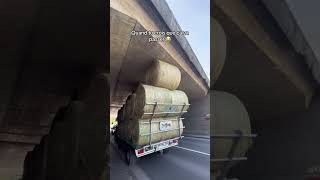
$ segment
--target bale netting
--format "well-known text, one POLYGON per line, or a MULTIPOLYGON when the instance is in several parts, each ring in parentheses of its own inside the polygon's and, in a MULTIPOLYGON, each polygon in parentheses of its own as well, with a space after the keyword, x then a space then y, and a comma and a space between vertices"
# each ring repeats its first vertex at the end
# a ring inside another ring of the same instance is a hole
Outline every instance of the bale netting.
MULTIPOLYGON (((183 131, 183 124, 181 119, 177 116, 173 117, 156 118, 151 120, 151 143, 155 143, 177 137, 181 136, 183 131), (160 123, 162 122, 170 122, 171 124, 170 129, 167 131, 161 131, 160 128, 160 123)), ((129 133, 131 136, 130 141, 132 145, 139 148, 139 147, 144 146, 149 144, 150 132, 150 121, 145 119, 135 119, 131 121, 130 120, 131 128, 129 133)))
POLYGON ((171 90, 175 90, 179 86, 181 79, 181 73, 179 69, 175 66, 165 62, 159 60, 155 60, 148 70, 146 74, 146 84, 154 86, 159 87, 165 88, 171 90))
POLYGON ((175 116, 179 115, 182 111, 186 111, 188 108, 188 98, 186 94, 182 91, 177 90, 171 91, 167 89, 146 85, 140 84, 135 93, 136 94, 133 112, 133 119, 150 119, 154 110, 154 117, 164 117, 175 116), (156 108, 153 104, 157 103, 156 108), (186 107, 181 105, 186 104, 186 107))

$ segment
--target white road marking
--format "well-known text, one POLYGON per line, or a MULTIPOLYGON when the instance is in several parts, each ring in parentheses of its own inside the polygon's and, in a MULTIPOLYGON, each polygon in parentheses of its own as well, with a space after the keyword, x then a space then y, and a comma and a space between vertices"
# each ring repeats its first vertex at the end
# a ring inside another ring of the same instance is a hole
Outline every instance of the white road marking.
POLYGON ((172 146, 174 147, 186 150, 193 152, 195 152, 201 154, 210 156, 210 154, 203 152, 191 149, 186 148, 179 146, 172 146))

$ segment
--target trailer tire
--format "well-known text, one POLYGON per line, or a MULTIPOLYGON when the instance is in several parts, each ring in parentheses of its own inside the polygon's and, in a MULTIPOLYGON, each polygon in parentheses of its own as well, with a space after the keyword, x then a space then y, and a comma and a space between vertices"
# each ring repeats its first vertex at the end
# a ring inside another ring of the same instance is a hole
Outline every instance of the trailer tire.
POLYGON ((133 148, 132 150, 131 148, 127 150, 126 153, 126 161, 128 165, 128 166, 132 166, 135 165, 135 164, 137 160, 137 158, 135 154, 133 148))
POLYGON ((163 149, 163 154, 167 154, 169 151, 169 149, 163 149))
POLYGON ((114 140, 119 150, 123 150, 123 146, 121 141, 117 136, 116 134, 114 137, 114 140))
POLYGON ((119 144, 116 134, 113 138, 115 143, 118 145, 119 144))

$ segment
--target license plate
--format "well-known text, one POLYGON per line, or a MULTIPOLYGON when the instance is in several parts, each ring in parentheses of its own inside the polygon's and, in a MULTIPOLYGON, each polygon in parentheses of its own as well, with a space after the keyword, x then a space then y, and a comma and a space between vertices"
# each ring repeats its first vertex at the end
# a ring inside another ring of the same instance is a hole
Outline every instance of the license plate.
POLYGON ((161 143, 156 146, 156 149, 160 149, 168 146, 169 143, 167 141, 162 143, 161 143))
POLYGON ((160 131, 166 131, 172 129, 172 121, 162 121, 164 122, 160 122, 160 131))

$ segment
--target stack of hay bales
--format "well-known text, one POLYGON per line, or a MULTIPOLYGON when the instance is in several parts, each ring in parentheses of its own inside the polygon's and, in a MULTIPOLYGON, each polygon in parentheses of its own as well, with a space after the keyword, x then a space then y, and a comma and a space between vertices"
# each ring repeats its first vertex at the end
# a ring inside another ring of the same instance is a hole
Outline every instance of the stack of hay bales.
POLYGON ((152 144, 160 141, 178 137, 183 133, 183 124, 180 118, 183 113, 186 112, 189 107, 188 96, 182 91, 176 90, 180 83, 181 77, 181 71, 176 67, 167 63, 158 60, 154 62, 147 72, 146 75, 146 84, 139 84, 135 92, 128 97, 126 103, 118 112, 118 134, 120 138, 126 141, 134 147, 140 147, 149 144, 150 139, 152 144), (169 131, 160 131, 160 122, 170 122, 171 124, 169 131), (151 131, 152 135, 150 137, 150 120, 151 122, 151 131), (177 107, 176 104, 182 105, 177 107))

